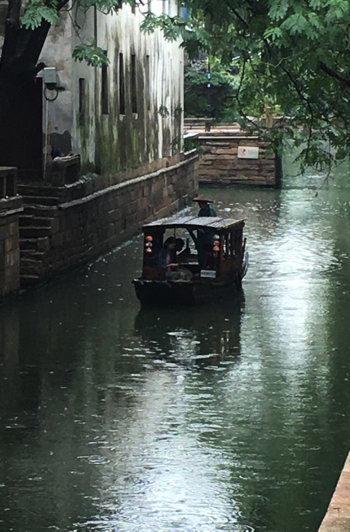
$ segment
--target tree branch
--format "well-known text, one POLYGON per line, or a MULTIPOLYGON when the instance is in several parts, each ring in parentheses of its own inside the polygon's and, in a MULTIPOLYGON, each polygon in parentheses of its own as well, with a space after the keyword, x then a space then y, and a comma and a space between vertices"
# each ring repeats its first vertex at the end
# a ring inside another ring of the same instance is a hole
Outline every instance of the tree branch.
POLYGON ((246 28, 250 27, 249 26, 249 25, 243 18, 240 14, 231 4, 232 3, 228 3, 228 7, 236 17, 243 25, 246 28))
POLYGON ((322 71, 326 73, 328 75, 336 79, 344 86, 348 88, 350 88, 350 79, 346 78, 340 74, 338 72, 321 61, 320 61, 319 65, 322 71))

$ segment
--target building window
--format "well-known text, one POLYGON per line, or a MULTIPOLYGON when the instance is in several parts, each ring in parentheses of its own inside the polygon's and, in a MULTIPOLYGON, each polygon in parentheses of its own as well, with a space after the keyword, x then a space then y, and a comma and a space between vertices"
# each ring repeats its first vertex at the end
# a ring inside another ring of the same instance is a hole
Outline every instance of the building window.
POLYGON ((125 88, 124 69, 124 62, 123 55, 121 52, 119 55, 119 113, 123 115, 125 114, 125 88))
POLYGON ((83 78, 79 78, 79 123, 83 123, 85 119, 86 99, 86 80, 83 78))
MULTIPOLYGON (((103 65, 101 69, 101 100, 102 114, 108 114, 109 110, 108 91, 108 65, 103 65)), ((105 51, 105 52, 107 56, 107 51, 105 51)))
POLYGON ((150 78, 150 56, 146 54, 146 68, 145 72, 146 82, 145 90, 146 96, 146 109, 149 111, 151 107, 151 103, 150 105, 151 100, 150 95, 151 95, 150 78))
POLYGON ((132 5, 131 10, 134 15, 136 12, 136 3, 135 1, 132 5))
POLYGON ((132 54, 131 57, 131 99, 132 113, 137 113, 137 100, 136 71, 136 58, 135 54, 132 54))

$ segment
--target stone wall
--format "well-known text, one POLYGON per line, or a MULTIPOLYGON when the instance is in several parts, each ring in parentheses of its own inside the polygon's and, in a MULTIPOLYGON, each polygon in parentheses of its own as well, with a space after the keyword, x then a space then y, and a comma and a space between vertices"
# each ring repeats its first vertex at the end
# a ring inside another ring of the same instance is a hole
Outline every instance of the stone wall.
POLYGON ((197 155, 190 154, 177 163, 149 174, 113 184, 108 176, 78 182, 60 187, 36 185, 20 185, 20 190, 24 197, 25 209, 20 221, 21 271, 21 279, 24 284, 38 281, 97 256, 119 244, 139 231, 143 222, 164 216, 183 207, 191 200, 197 189, 197 155))
POLYGON ((19 213, 23 211, 22 198, 16 195, 16 169, 7 167, 0 167, 0 297, 1 297, 19 288, 20 280, 20 263, 19 240, 19 213))
POLYGON ((318 531, 319 532, 345 532, 350 530, 350 452, 347 457, 343 468, 325 516, 318 531))
POLYGON ((281 186, 282 171, 279 158, 269 149, 269 145, 257 136, 250 136, 239 133, 217 131, 213 130, 205 134, 198 134, 198 141, 204 153, 200 157, 198 174, 199 182, 209 184, 237 184, 266 186, 277 187, 281 186), (258 158, 239 158, 239 147, 259 147, 258 158))

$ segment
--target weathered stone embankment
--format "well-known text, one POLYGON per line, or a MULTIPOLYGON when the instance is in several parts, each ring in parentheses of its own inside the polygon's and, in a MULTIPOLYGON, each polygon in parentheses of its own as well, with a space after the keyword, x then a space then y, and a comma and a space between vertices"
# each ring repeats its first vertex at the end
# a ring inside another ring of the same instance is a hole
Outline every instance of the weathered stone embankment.
POLYGON ((326 514, 319 529, 319 532, 349 532, 350 528, 350 453, 346 460, 335 490, 331 500, 326 514))
POLYGON ((16 186, 16 169, 8 167, 0 167, 0 297, 8 294, 18 289, 20 285, 20 260, 19 237, 19 214, 23 211, 22 198, 17 195, 16 186))
POLYGON ((115 182, 112 176, 82 180, 61 186, 45 184, 19 185, 19 190, 24 200, 24 211, 20 218, 21 280, 22 284, 37 282, 99 255, 119 244, 139 231, 143 222, 166 215, 186 206, 197 190, 197 155, 190 153, 187 157, 169 162, 169 166, 139 177, 133 177, 121 182, 115 182))

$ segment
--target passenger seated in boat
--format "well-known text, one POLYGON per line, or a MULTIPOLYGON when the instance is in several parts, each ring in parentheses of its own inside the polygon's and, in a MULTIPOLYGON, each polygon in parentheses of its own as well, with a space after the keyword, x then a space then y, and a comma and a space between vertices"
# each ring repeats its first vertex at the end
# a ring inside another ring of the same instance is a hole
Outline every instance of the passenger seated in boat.
POLYGON ((176 238, 176 242, 175 246, 176 256, 180 256, 179 255, 183 249, 184 245, 184 240, 180 238, 176 238))
POLYGON ((173 281, 181 281, 190 280, 192 277, 192 272, 185 268, 181 268, 176 260, 176 249, 182 250, 184 243, 182 239, 176 239, 173 237, 169 237, 164 243, 156 258, 156 265, 166 270, 165 273, 165 279, 173 281))
POLYGON ((175 237, 168 237, 165 241, 162 247, 158 253, 156 257, 156 266, 163 268, 167 268, 176 265, 175 258, 176 260, 176 241, 175 237))
POLYGON ((178 237, 177 242, 177 247, 176 252, 177 250, 177 261, 180 263, 187 263, 191 256, 191 251, 189 245, 189 239, 186 239, 186 245, 185 249, 183 249, 184 245, 184 241, 178 237))

